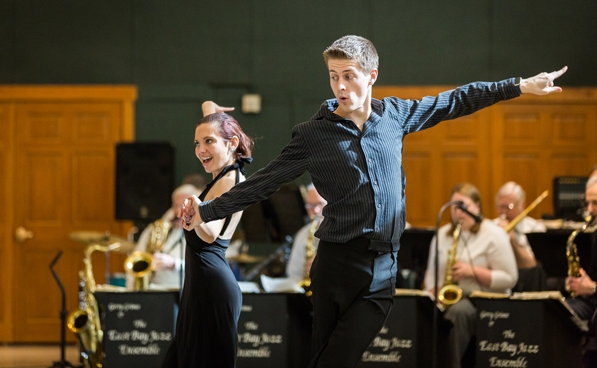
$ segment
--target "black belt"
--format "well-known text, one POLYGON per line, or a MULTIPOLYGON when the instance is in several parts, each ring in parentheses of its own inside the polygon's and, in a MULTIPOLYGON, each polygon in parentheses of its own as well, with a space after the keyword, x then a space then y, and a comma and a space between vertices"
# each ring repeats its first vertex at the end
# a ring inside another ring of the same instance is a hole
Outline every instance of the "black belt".
POLYGON ((346 244, 360 248, 365 246, 367 250, 382 252, 389 252, 398 251, 399 247, 399 244, 394 244, 391 242, 384 241, 371 239, 363 237, 358 237, 348 241, 346 244))

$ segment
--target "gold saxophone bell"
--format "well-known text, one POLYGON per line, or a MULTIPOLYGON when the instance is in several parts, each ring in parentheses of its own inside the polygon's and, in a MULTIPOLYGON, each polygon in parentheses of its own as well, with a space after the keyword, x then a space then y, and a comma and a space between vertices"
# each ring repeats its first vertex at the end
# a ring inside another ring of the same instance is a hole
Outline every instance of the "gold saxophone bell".
POLYGON ((462 289, 458 287, 452 276, 452 269, 456 261, 456 256, 457 248, 461 232, 461 221, 458 221, 454 229, 452 236, 452 242, 448 254, 445 272, 444 283, 438 294, 438 301, 445 309, 458 302, 462 297, 462 289))
POLYGON ((93 274, 91 259, 91 254, 96 251, 107 252, 113 251, 120 248, 121 244, 117 242, 107 245, 92 244, 87 246, 85 250, 84 265, 84 271, 81 271, 79 275, 83 289, 80 309, 76 310, 69 314, 66 321, 68 329, 77 335, 81 345, 81 355, 83 362, 85 368, 102 368, 104 359, 103 342, 103 329, 102 331, 98 304, 94 295, 96 288, 95 280, 93 274))
POLYGON ((151 228, 150 238, 145 251, 146 252, 136 251, 126 258, 124 264, 124 268, 126 272, 134 276, 134 290, 139 291, 148 290, 152 273, 153 254, 162 251, 167 239, 171 226, 170 221, 158 220, 149 225, 153 228, 151 228))
POLYGON ((91 321, 89 311, 79 309, 72 312, 67 319, 67 326, 72 332, 77 333, 81 333, 89 328, 91 321))
MULTIPOLYGON (((580 260, 578 255, 577 246, 574 241, 577 235, 583 232, 594 222, 595 216, 590 215, 585 218, 585 222, 581 228, 573 231, 569 237, 567 241, 566 250, 566 255, 568 266, 568 276, 577 278, 581 276, 580 271, 581 266, 580 264, 580 260)), ((576 293, 573 291, 569 291, 569 293, 572 298, 576 298, 576 293)))

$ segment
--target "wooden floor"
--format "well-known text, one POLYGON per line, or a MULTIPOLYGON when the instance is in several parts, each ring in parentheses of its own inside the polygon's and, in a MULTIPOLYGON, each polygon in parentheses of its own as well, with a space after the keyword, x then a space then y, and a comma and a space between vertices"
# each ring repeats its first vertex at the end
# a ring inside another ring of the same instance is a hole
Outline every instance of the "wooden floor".
MULTIPOLYGON (((69 365, 59 364, 53 365, 61 361, 61 349, 59 345, 0 345, 0 368, 10 367, 13 368, 39 368, 66 367, 69 365)), ((74 345, 68 345, 65 350, 65 361, 69 362, 74 366, 78 366, 79 362, 79 349, 74 345)))

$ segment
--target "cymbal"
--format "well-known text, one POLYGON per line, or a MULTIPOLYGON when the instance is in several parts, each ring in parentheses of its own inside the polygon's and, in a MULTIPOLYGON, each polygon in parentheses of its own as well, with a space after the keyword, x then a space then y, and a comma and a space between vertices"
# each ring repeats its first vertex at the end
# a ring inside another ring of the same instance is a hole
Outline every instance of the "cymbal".
POLYGON ((69 234, 70 238, 73 240, 87 244, 92 243, 104 242, 108 240, 109 236, 104 233, 95 231, 74 231, 69 234))
POLYGON ((234 262, 242 264, 245 263, 253 263, 261 261, 265 258, 261 256, 255 256, 242 253, 238 255, 227 259, 231 262, 234 262))
POLYGON ((103 245, 107 245, 115 243, 120 243, 121 245, 119 249, 114 252, 127 253, 131 251, 135 248, 135 244, 121 237, 113 235, 109 235, 105 233, 94 231, 74 231, 69 234, 71 239, 85 244, 91 244, 93 243, 103 245))

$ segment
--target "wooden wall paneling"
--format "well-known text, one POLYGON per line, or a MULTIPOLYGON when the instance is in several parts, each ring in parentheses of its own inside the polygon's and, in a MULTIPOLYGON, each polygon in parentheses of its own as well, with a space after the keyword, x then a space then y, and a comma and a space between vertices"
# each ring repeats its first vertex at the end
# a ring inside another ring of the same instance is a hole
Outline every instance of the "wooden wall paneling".
MULTIPOLYGON (((489 213, 491 218, 498 216, 495 207, 495 194, 503 184, 509 181, 514 181, 520 184, 526 192, 527 198, 527 204, 532 202, 537 196, 547 189, 551 191, 551 187, 546 185, 541 179, 545 173, 544 165, 545 161, 544 145, 550 129, 541 112, 536 105, 510 105, 503 103, 492 107, 494 113, 493 117, 494 135, 492 140, 495 151, 493 163, 493 167, 498 168, 492 187, 493 194, 489 213)), ((550 201, 545 200, 529 215, 539 219, 543 213, 549 213, 550 201)))
POLYGON ((433 133, 430 129, 407 135, 404 140, 403 153, 403 166, 406 179, 406 193, 410 193, 406 197, 406 220, 412 225, 417 226, 417 224, 424 223, 428 220, 429 210, 439 199, 439 194, 434 187, 437 183, 433 182, 434 173, 430 172, 429 168, 435 166, 435 162, 439 162, 439 153, 432 148, 439 144, 439 137, 433 133))
MULTIPOLYGON (((11 104, 0 102, 0 210, 0 242, 0 268, 3 270, 0 273, 0 296, 12 295, 13 289, 12 284, 13 276, 12 272, 13 268, 12 233, 11 231, 12 227, 11 220, 12 202, 10 201, 12 186, 12 130, 13 126, 12 119, 12 113, 13 109, 11 104)), ((4 297, 0 299, 0 341, 5 341, 10 338, 12 329, 12 301, 8 298, 4 297)))
MULTIPOLYGON (((518 98, 502 102, 467 117, 445 122, 434 128, 407 136, 404 142, 404 165, 407 182, 406 192, 407 220, 416 226, 434 226, 437 211, 447 200, 451 187, 459 181, 470 181, 478 187, 481 193, 485 215, 490 218, 496 217, 494 195, 505 181, 513 180, 521 184, 527 193, 528 204, 546 189, 552 191, 552 181, 555 176, 570 175, 586 176, 593 165, 597 163, 597 88, 564 88, 564 93, 546 96, 524 95, 518 98)), ((454 88, 448 86, 410 87, 376 86, 373 91, 374 98, 382 98, 386 96, 398 96, 402 98, 416 99, 454 88)), ((530 215, 537 218, 553 213, 552 200, 547 197, 530 215)))

